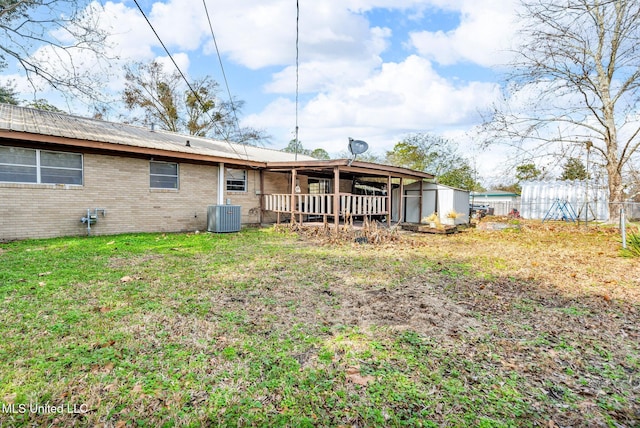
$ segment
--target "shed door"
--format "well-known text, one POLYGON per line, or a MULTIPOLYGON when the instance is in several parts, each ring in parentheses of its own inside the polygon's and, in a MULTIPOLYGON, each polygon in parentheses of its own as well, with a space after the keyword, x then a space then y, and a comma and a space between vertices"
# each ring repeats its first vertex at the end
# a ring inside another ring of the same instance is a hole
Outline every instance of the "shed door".
MULTIPOLYGON (((420 214, 419 208, 420 198, 420 190, 405 190, 405 209, 404 222, 419 223, 421 219, 419 218, 420 214)), ((423 190, 422 201, 422 216, 425 217, 436 211, 436 200, 437 190, 423 190)))

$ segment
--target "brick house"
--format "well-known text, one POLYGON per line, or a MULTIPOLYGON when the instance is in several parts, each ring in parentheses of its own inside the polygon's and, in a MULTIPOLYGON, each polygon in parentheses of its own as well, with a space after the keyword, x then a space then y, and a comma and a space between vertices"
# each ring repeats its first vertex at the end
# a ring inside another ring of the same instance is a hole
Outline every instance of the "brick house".
POLYGON ((39 110, 0 104, 0 241, 87 234, 87 226, 80 220, 97 209, 98 219, 90 234, 113 234, 135 232, 169 232, 207 230, 208 206, 230 204, 240 207, 241 225, 273 223, 294 218, 302 220, 324 218, 336 223, 346 215, 374 215, 392 222, 392 212, 403 212, 403 199, 392 201, 390 188, 401 188, 406 183, 433 179, 432 175, 407 169, 345 159, 323 161, 266 148, 250 146, 39 110))

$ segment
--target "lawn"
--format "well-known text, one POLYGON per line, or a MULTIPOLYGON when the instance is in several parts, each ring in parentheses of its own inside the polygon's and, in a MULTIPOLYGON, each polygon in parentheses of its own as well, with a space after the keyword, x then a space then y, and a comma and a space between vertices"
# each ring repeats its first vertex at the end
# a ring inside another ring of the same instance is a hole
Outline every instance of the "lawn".
POLYGON ((245 230, 231 234, 138 234, 22 241, 0 245, 0 426, 356 426, 613 426, 640 426, 640 260, 620 256, 620 239, 613 228, 531 223, 518 230, 491 232, 470 229, 454 236, 400 233, 377 244, 326 237, 321 230, 314 233, 271 228, 245 230))

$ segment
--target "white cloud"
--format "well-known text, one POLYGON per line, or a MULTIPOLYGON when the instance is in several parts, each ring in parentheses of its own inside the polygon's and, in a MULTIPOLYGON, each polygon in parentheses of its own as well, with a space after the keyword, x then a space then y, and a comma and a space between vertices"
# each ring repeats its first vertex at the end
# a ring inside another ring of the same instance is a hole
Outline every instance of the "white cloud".
POLYGON ((156 31, 165 44, 177 49, 190 51, 195 50, 200 48, 203 40, 211 38, 210 30, 206 18, 204 7, 201 3, 187 0, 170 0, 165 3, 161 2, 157 2, 153 4, 149 18, 156 31))
MULTIPOLYGON (((233 62, 254 70, 264 67, 286 63, 290 63, 294 57, 295 27, 296 12, 294 3, 283 0, 261 1, 257 0, 249 0, 241 2, 215 1, 208 1, 212 25, 219 50, 233 62)), ((215 49, 212 39, 206 43, 205 52, 210 55, 215 55, 215 49)))
POLYGON ((420 55, 438 62, 443 65, 449 65, 461 62, 470 62, 486 67, 504 64, 510 57, 509 49, 514 36, 514 28, 513 18, 515 9, 512 0, 492 0, 480 2, 464 2, 460 7, 461 21, 459 26, 453 30, 445 32, 441 30, 435 31, 421 31, 412 33, 410 42, 420 55))
POLYGON ((109 1, 104 4, 99 23, 101 29, 109 34, 107 42, 114 47, 112 50, 114 55, 124 60, 133 59, 142 60, 154 57, 152 47, 157 44, 157 40, 144 19, 138 10, 126 7, 124 3, 116 3, 109 1))
MULTIPOLYGON (((274 66, 295 64, 296 27, 296 4, 286 0, 273 0, 271 1, 249 1, 220 4, 212 18, 218 48, 234 62, 255 70, 265 67, 274 66)), ((354 61, 368 57, 372 49, 380 49, 380 46, 365 46, 369 41, 375 45, 385 37, 384 30, 372 30, 367 21, 361 14, 353 13, 345 3, 334 0, 307 2, 301 6, 298 24, 298 43, 300 58, 304 61, 317 61, 348 57, 354 61)), ((215 49, 211 40, 207 45, 207 52, 213 54, 215 49)))
POLYGON ((190 65, 190 61, 189 56, 185 53, 177 53, 172 55, 173 61, 167 56, 160 56, 155 58, 155 60, 162 65, 165 72, 170 72, 175 69, 174 60, 179 69, 184 71, 188 70, 190 65))
MULTIPOLYGON (((413 55, 401 63, 386 63, 379 71, 357 85, 346 86, 321 93, 300 108, 299 125, 304 138, 299 138, 310 147, 322 147, 329 151, 335 150, 335 138, 343 139, 357 132, 359 138, 368 139, 372 149, 381 150, 390 149, 389 145, 397 142, 393 139, 400 133, 415 132, 438 132, 452 126, 466 127, 479 121, 478 110, 499 95, 496 84, 475 82, 457 85, 436 74, 427 60, 413 55)), ((295 129, 294 121, 295 107, 289 103, 284 103, 281 99, 265 108, 263 114, 251 116, 252 126, 267 127, 272 123, 286 124, 281 122, 289 120, 289 129, 295 129)))

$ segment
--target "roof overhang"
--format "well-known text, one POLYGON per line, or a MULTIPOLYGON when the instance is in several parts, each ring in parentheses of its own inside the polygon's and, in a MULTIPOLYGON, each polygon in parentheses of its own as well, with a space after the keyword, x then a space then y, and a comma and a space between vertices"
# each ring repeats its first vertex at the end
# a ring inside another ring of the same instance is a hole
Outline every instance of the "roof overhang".
POLYGON ((82 139, 25 132, 6 130, 2 129, 0 133, 0 144, 19 144, 35 147, 60 148, 119 155, 154 158, 159 158, 201 163, 223 163, 236 166, 284 172, 295 170, 301 172, 314 172, 319 174, 332 175, 337 167, 341 174, 347 174, 355 176, 382 177, 402 178, 418 180, 430 180, 434 178, 432 174, 394 166, 345 159, 323 160, 307 160, 268 162, 232 158, 207 154, 196 148, 182 148, 178 151, 165 149, 82 139))
POLYGON ((5 141, 9 142, 14 141, 34 145, 50 145, 69 148, 133 156, 155 157, 195 162, 214 163, 226 163, 241 166, 245 166, 253 168, 264 168, 266 163, 262 162, 216 156, 200 153, 195 149, 191 152, 186 149, 182 151, 167 150, 114 143, 102 142, 64 137, 46 135, 12 131, 8 130, 0 130, 0 141, 5 141))
POLYGON ((320 172, 330 174, 337 168, 341 172, 356 175, 367 176, 403 178, 419 180, 433 179, 434 175, 401 167, 358 161, 352 161, 348 159, 336 159, 332 160, 322 160, 287 162, 266 162, 266 170, 284 172, 294 170, 299 171, 320 172))

